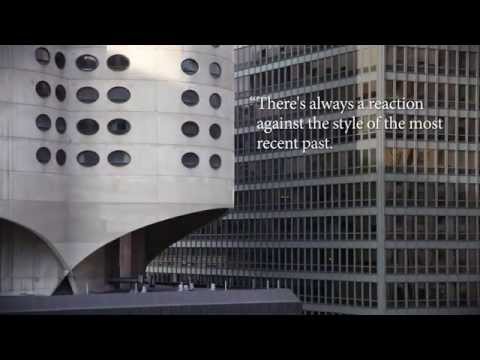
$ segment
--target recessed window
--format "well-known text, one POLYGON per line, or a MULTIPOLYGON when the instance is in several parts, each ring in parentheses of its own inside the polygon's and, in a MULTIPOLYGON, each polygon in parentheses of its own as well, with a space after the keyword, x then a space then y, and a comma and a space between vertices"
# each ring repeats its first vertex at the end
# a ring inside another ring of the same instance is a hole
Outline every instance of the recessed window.
POLYGON ((221 66, 216 62, 214 62, 210 64, 209 69, 211 76, 215 78, 219 78, 221 75, 221 71, 222 73, 221 66))
POLYGON ((212 138, 217 139, 221 136, 221 127, 217 124, 212 124, 209 129, 209 132, 212 138))
POLYGON ((77 125, 77 129, 81 134, 88 135, 92 135, 94 134, 99 130, 99 126, 97 122, 93 119, 92 119, 86 118, 88 119, 83 119, 78 122, 77 125))
POLYGON ((56 66, 60 69, 64 69, 66 62, 66 60, 64 54, 61 52, 57 52, 55 56, 55 62, 56 66))
POLYGON ((83 71, 89 72, 95 70, 98 66, 98 61, 96 57, 92 55, 86 54, 85 55, 79 56, 76 60, 76 64, 79 69, 83 71))
POLYGON ((60 102, 63 102, 65 100, 66 96, 66 90, 64 86, 62 85, 57 85, 55 90, 55 94, 57 98, 60 102))
POLYGON ((89 104, 94 102, 98 100, 99 96, 99 93, 95 88, 91 87, 81 87, 77 92, 77 98, 80 102, 89 104))
POLYGON ((49 162, 51 158, 51 154, 49 149, 45 147, 42 147, 37 150, 36 157, 39 162, 43 164, 45 164, 49 162))
POLYGON ((39 130, 44 131, 48 131, 51 127, 51 120, 49 116, 45 114, 40 114, 36 119, 36 125, 39 130))
POLYGON ((130 63, 129 59, 125 56, 120 54, 110 56, 107 60, 107 65, 111 70, 116 71, 123 71, 125 70, 129 67, 130 63))
POLYGON ((108 161, 111 165, 120 167, 121 166, 125 166, 129 164, 131 160, 131 159, 130 155, 126 152, 121 150, 111 152, 108 156, 108 161))
POLYGON ((183 134, 188 137, 192 137, 196 136, 199 132, 199 128, 198 124, 192 121, 188 121, 183 124, 181 128, 183 134))
POLYGON ((130 98, 131 95, 129 90, 127 88, 123 87, 114 87, 109 90, 107 94, 109 100, 115 103, 123 103, 127 102, 130 98))
POLYGON ((197 93, 193 90, 187 90, 182 93, 182 101, 185 105, 190 106, 195 106, 199 101, 199 97, 197 93))
POLYGON ((184 59, 181 64, 181 68, 183 72, 189 75, 193 75, 194 74, 198 71, 199 67, 198 63, 195 60, 191 59, 184 59))
POLYGON ((210 166, 214 169, 219 169, 221 166, 221 157, 219 155, 215 154, 211 156, 209 160, 210 164, 210 166))
POLYGON ((130 123, 126 120, 124 119, 118 118, 110 121, 107 126, 109 131, 113 134, 117 135, 121 135, 125 134, 129 132, 131 127, 130 123))
POLYGON ((66 160, 66 154, 64 150, 61 149, 57 151, 56 156, 56 160, 58 164, 58 165, 63 166, 65 164, 66 160))
POLYGON ((215 48, 221 47, 220 46, 220 45, 210 45, 215 48))
POLYGON ((219 94, 215 93, 211 95, 209 101, 211 106, 215 109, 216 109, 220 108, 221 104, 221 98, 219 94))
POLYGON ((60 134, 64 134, 66 130, 67 126, 65 119, 62 117, 58 117, 56 120, 55 125, 56 129, 60 134))
POLYGON ((37 62, 38 62, 42 65, 46 65, 49 64, 50 60, 50 55, 49 51, 45 48, 44 47, 40 47, 35 50, 35 55, 37 62))
POLYGON ((48 83, 44 81, 41 81, 36 84, 36 91, 39 96, 43 98, 45 98, 49 97, 51 93, 51 89, 49 84, 48 83))
POLYGON ((183 165, 188 168, 195 168, 199 163, 199 156, 192 152, 190 152, 183 155, 181 160, 183 165))
POLYGON ((79 164, 85 167, 89 167, 97 165, 100 159, 98 154, 92 151, 88 150, 82 152, 77 155, 77 160, 79 164))

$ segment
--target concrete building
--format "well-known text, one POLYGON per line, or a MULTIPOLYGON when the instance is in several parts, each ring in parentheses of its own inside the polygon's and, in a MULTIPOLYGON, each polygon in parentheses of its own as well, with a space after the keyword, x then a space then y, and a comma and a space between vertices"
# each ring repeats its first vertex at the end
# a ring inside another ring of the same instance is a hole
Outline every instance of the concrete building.
POLYGON ((143 274, 147 264, 164 249, 193 230, 219 216, 233 205, 233 50, 231 46, 205 45, 122 46, 118 45, 84 46, 39 45, 35 46, 0 46, 0 294, 35 294, 50 295, 63 288, 79 293, 112 289, 109 279, 143 274))
POLYGON ((480 67, 480 45, 337 45, 248 45, 235 48, 235 151, 235 209, 222 219, 211 224, 171 247, 152 263, 149 270, 158 274, 164 281, 190 279, 196 282, 229 282, 231 287, 247 288, 288 287, 303 301, 304 313, 312 314, 480 314, 480 308, 480 176, 480 67), (348 133, 321 131, 275 131, 268 135, 256 130, 257 120, 310 118, 314 116, 325 121, 344 118, 374 120, 378 117, 410 121, 443 120, 445 125, 442 129, 384 130, 382 121, 380 130, 352 131, 348 133), (341 114, 335 111, 260 111, 252 96, 267 96, 278 99, 364 100, 422 100, 424 109, 372 110, 355 110, 341 114), (335 149, 328 151, 266 151, 255 148, 257 139, 321 139, 325 137, 332 140, 335 149))

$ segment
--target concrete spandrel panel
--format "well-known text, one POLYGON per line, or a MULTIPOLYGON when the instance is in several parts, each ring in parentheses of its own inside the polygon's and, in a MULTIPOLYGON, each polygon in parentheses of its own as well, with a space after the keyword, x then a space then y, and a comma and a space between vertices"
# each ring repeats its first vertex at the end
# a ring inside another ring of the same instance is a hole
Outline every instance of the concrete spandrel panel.
POLYGON ((10 173, 9 182, 10 180, 10 198, 16 200, 31 201, 64 202, 67 198, 66 186, 68 181, 67 176, 45 173, 34 177, 29 174, 18 172, 10 173))
POLYGON ((0 101, 9 103, 13 101, 14 97, 14 87, 17 87, 13 81, 14 77, 15 78, 13 70, 0 68, 0 101))

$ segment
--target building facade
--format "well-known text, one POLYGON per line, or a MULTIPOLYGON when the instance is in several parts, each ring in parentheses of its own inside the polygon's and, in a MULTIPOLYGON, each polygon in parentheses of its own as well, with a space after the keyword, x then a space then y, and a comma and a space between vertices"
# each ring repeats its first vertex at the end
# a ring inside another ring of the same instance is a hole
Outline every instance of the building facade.
POLYGON ((191 279, 197 282, 226 282, 233 287, 290 287, 303 302, 304 313, 316 314, 480 314, 480 213, 479 209, 480 157, 479 151, 480 133, 479 45, 338 45, 251 45, 235 47, 235 208, 221 220, 212 223, 173 246, 151 263, 149 269, 165 281, 191 279), (267 135, 256 129, 257 120, 310 118, 314 116, 326 120, 345 118, 373 121, 377 118, 426 124, 425 120, 443 121, 441 129, 385 129, 382 120, 378 129, 343 132, 332 130, 279 130, 267 135), (274 99, 371 100, 421 100, 424 108, 384 110, 366 109, 347 112, 312 110, 278 111, 259 110, 256 96, 268 96, 274 99), (330 138, 334 147, 331 151, 275 151, 257 150, 257 139, 321 139, 330 138))
POLYGON ((193 230, 217 217, 233 206, 233 47, 216 45, 165 45, 161 46, 79 45, 0 46, 0 294, 51 294, 64 285, 76 293, 111 289, 109 279, 143 274, 146 266, 161 251, 193 230))

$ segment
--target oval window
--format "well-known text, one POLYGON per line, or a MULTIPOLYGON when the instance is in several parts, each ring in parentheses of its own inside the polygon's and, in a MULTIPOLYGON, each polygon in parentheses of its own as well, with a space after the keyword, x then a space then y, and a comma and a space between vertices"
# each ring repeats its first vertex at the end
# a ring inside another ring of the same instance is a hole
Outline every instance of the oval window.
POLYGON ((219 78, 221 75, 221 66, 216 62, 214 62, 210 64, 209 69, 211 76, 215 78, 219 78))
POLYGON ((190 152, 183 155, 181 160, 183 165, 188 168, 195 168, 199 163, 199 159, 198 155, 192 152, 190 152))
POLYGON ((44 47, 40 47, 35 50, 35 55, 37 62, 41 64, 41 65, 45 65, 49 64, 50 60, 50 55, 49 51, 45 48, 44 47))
POLYGON ((107 126, 108 130, 113 134, 117 135, 121 135, 125 134, 129 132, 131 127, 130 123, 126 120, 124 119, 118 118, 110 121, 107 126))
POLYGON ((62 85, 57 85, 55 90, 55 94, 57 98, 60 102, 63 102, 65 100, 66 96, 66 90, 64 86, 62 85))
POLYGON ((217 124, 212 124, 209 129, 209 132, 212 138, 217 139, 221 136, 221 127, 217 124))
POLYGON ((58 117, 56 120, 55 125, 56 129, 60 134, 64 134, 66 130, 67 126, 65 119, 62 117, 58 117))
POLYGON ((192 137, 196 136, 199 132, 199 127, 197 123, 190 121, 188 121, 183 124, 181 129, 183 134, 188 137, 192 137))
POLYGON ((39 162, 43 164, 45 164, 49 162, 51 158, 51 154, 49 149, 45 147, 42 147, 37 150, 36 157, 39 162))
POLYGON ((48 83, 44 81, 41 81, 36 84, 36 91, 39 96, 43 98, 45 98, 49 97, 51 93, 51 89, 49 84, 48 83))
POLYGON ((194 74, 198 71, 199 67, 198 63, 195 60, 191 59, 184 59, 181 64, 181 68, 183 72, 189 75, 193 75, 194 74))
POLYGON ((129 90, 127 88, 123 87, 114 87, 109 90, 107 94, 109 100, 115 103, 123 103, 127 102, 130 98, 131 95, 129 90))
POLYGON ((89 167, 97 165, 100 159, 98 154, 92 151, 88 150, 82 152, 77 155, 77 160, 80 165, 87 167, 89 167))
POLYGON ((130 63, 129 59, 125 56, 120 54, 110 56, 107 60, 107 65, 111 70, 116 71, 123 71, 125 70, 129 67, 130 63))
POLYGON ((210 45, 215 48, 221 47, 220 46, 220 45, 210 45))
POLYGON ((58 165, 63 166, 65 164, 66 160, 66 154, 64 150, 61 149, 57 151, 56 156, 56 160, 58 164, 58 165))
POLYGON ((121 166, 125 166, 129 164, 131 160, 131 159, 130 155, 126 152, 121 150, 111 152, 108 156, 108 161, 111 165, 120 167, 121 166))
POLYGON ((199 97, 197 93, 193 90, 187 90, 182 93, 182 101, 185 105, 189 106, 193 106, 199 103, 199 97))
POLYGON ((209 101, 210 101, 210 105, 215 109, 216 109, 220 108, 221 104, 221 98, 219 94, 215 93, 211 95, 209 101))
POLYGON ((48 131, 51 127, 51 120, 49 116, 45 114, 40 114, 36 119, 36 125, 39 130, 44 131, 48 131))
POLYGON ((86 71, 89 72, 95 70, 98 66, 98 61, 96 57, 92 55, 88 54, 87 54, 79 56, 76 60, 76 64, 78 68, 82 71, 86 71))
POLYGON ((97 122, 93 119, 92 119, 86 118, 88 119, 83 119, 78 122, 77 125, 77 129, 81 134, 88 135, 92 135, 94 134, 99 130, 99 126, 97 122))
POLYGON ((219 169, 221 166, 221 157, 219 155, 215 154, 211 156, 209 162, 210 162, 210 166, 214 169, 219 169))
POLYGON ((77 98, 80 102, 89 104, 94 102, 98 100, 99 96, 99 93, 95 88, 91 87, 81 87, 77 92, 77 98))
POLYGON ((55 62, 56 66, 60 69, 64 69, 66 61, 64 54, 61 52, 57 52, 55 56, 55 62))

